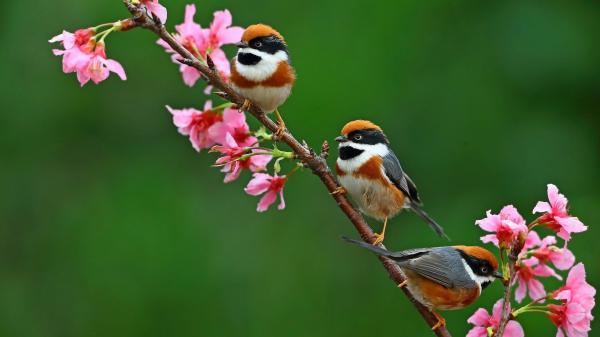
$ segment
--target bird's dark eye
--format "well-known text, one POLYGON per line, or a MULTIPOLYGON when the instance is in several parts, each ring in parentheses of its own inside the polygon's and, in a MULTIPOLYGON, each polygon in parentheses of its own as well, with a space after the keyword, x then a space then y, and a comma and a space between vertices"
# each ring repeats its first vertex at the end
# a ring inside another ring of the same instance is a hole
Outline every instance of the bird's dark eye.
POLYGON ((255 48, 259 48, 262 47, 262 42, 258 41, 256 41, 255 43, 254 41, 254 46, 255 48))
POLYGON ((358 141, 362 139, 362 136, 357 134, 358 135, 354 135, 353 138, 354 140, 358 141))
POLYGON ((486 274, 490 271, 489 270, 488 267, 484 266, 483 265, 480 269, 481 273, 486 274))

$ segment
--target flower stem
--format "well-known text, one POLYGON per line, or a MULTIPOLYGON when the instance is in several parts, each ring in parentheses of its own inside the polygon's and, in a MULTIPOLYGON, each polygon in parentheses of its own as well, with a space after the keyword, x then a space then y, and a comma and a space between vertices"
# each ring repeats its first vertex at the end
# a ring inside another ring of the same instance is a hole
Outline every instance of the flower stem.
POLYGON ((94 27, 91 27, 92 30, 95 31, 99 29, 100 28, 111 26, 112 26, 116 23, 114 22, 108 22, 110 23, 105 23, 98 25, 94 27))
POLYGON ((512 311, 512 315, 515 317, 521 314, 528 312, 538 312, 549 313, 548 307, 546 304, 545 306, 533 305, 531 305, 537 302, 532 302, 518 309, 512 311))
POLYGON ((219 112, 224 110, 228 108, 231 108, 234 104, 230 102, 227 102, 212 108, 211 111, 215 112, 219 112))
POLYGON ((97 40, 98 43, 103 43, 106 37, 116 29, 114 25, 113 27, 112 27, 101 32, 95 35, 93 38, 97 40))

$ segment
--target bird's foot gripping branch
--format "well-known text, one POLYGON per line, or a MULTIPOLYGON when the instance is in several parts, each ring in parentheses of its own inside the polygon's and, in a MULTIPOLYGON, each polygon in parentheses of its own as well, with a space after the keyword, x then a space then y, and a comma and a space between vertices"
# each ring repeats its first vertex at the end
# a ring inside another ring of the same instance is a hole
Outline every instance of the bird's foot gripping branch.
MULTIPOLYGON (((256 210, 265 211, 279 199, 278 210, 285 208, 283 190, 291 176, 300 168, 307 168, 318 177, 364 240, 373 243, 374 233, 361 216, 345 197, 325 161, 329 147, 325 142, 319 155, 305 143, 298 141, 292 134, 270 119, 261 109, 261 102, 244 97, 231 84, 232 68, 221 46, 241 42, 244 29, 232 25, 231 13, 226 10, 215 12, 213 21, 205 29, 193 20, 197 8, 193 5, 186 5, 184 22, 175 26, 175 33, 169 33, 164 25, 167 20, 167 10, 156 0, 127 0, 123 2, 132 17, 78 30, 73 33, 64 31, 50 40, 51 43, 60 43, 62 48, 53 50, 54 54, 62 57, 62 68, 65 73, 74 73, 82 86, 91 81, 97 84, 107 79, 111 72, 126 81, 125 71, 120 63, 107 57, 107 41, 114 33, 128 31, 137 27, 152 31, 158 37, 157 44, 164 49, 179 68, 184 83, 192 88, 201 79, 208 84, 203 92, 208 96, 213 92, 223 99, 224 103, 214 106, 208 98, 203 108, 179 108, 167 107, 180 134, 188 136, 194 149, 199 152, 204 149, 221 155, 214 163, 225 173, 224 182, 232 182, 238 179, 244 171, 251 171, 252 177, 244 191, 253 196, 262 195, 256 210), (262 126, 252 131, 246 120, 246 112, 254 117, 262 126), (276 144, 287 145, 289 151, 280 150, 276 144)), ((496 306, 492 318, 481 308, 469 321, 477 326, 470 332, 471 336, 505 335, 520 328, 514 319, 528 312, 545 312, 559 328, 559 334, 563 331, 569 336, 581 336, 589 330, 590 312, 593 305, 593 289, 586 282, 582 263, 572 268, 565 286, 520 308, 510 311, 507 305, 496 306), (556 300, 556 304, 542 305, 544 299, 556 300)), ((538 205, 535 209, 547 212, 527 229, 507 240, 505 230, 495 230, 503 258, 507 291, 504 299, 509 300, 510 288, 518 278, 517 296, 523 292, 519 290, 526 286, 535 294, 539 287, 534 277, 544 272, 557 277, 545 263, 550 261, 559 269, 569 269, 574 262, 554 262, 555 256, 568 256, 568 250, 554 246, 550 239, 536 240, 532 228, 543 224, 558 231, 559 236, 582 229, 570 218, 564 216, 555 222, 553 206, 538 205)), ((440 321, 429 309, 416 300, 406 287, 400 287, 431 328, 440 321)), ((405 284, 405 279, 400 267, 384 255, 380 259, 395 284, 405 284)), ((258 41, 288 52, 282 37, 277 41, 258 41)), ((451 336, 444 325, 433 330, 437 336, 451 336)), ((287 70, 287 80, 294 82, 293 70, 287 70)), ((290 94, 283 87, 279 98, 290 94)), ((502 218, 502 214, 487 216, 502 218)), ((481 225, 488 231, 491 225, 481 225)), ((518 219, 510 218, 516 224, 518 219)))

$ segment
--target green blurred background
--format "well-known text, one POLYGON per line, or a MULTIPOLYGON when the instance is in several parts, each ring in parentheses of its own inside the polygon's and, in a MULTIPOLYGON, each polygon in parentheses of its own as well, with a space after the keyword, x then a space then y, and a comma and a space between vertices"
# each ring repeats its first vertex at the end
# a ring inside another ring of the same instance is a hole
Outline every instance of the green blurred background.
MULTIPOLYGON (((429 336, 428 328, 371 254, 341 242, 339 235, 357 235, 317 179, 309 173, 295 175, 286 189, 287 209, 256 214, 257 199, 242 192, 249 175, 232 184, 222 185, 222 174, 209 166, 216 158, 204 152, 196 155, 186 138, 178 135, 164 106, 203 106, 202 85, 190 89, 183 84, 179 73, 150 32, 138 30, 109 37, 108 56, 122 62, 130 79, 123 83, 114 76, 99 86, 89 84, 81 89, 73 74, 65 75, 47 40, 59 32, 128 17, 120 1, 13 1, 2 4, 0 58, 2 106, 0 117, 0 336, 114 337, 125 336, 429 336)), ((345 1, 199 1, 197 19, 206 27, 216 9, 230 8, 237 26, 261 21, 277 27, 287 38, 299 78, 294 93, 282 109, 290 130, 317 148, 325 138, 331 142, 345 122, 358 118, 371 119, 384 127, 404 166, 420 187, 428 212, 445 226, 454 243, 477 244, 481 232, 472 224, 488 210, 513 202, 528 217, 536 201, 545 199, 546 183, 553 182, 569 197, 572 211, 590 227, 588 233, 577 235, 569 246, 586 265, 590 283, 600 284, 597 205, 600 201, 600 5, 595 1, 506 1, 502 2, 450 1, 349 2, 345 1)), ((385 239, 390 249, 445 245, 414 214, 403 214, 392 221, 385 239)), ((470 309, 445 313, 454 336, 463 336, 470 327, 465 321, 479 305, 490 307, 502 293, 497 283, 470 309)), ((532 314, 522 320, 528 336, 554 336, 555 328, 544 317, 532 314)), ((170 9, 168 27, 182 22, 185 1, 161 1, 170 9)), ((553 290, 560 283, 550 280, 546 287, 553 290)))

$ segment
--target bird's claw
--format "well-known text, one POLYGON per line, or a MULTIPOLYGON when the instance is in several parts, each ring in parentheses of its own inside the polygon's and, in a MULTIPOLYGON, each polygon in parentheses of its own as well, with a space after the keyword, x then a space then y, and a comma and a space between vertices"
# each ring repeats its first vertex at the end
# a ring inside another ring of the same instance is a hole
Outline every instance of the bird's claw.
POLYGON ((246 99, 245 99, 242 105, 243 106, 238 106, 238 110, 243 111, 249 111, 252 106, 252 102, 250 100, 246 99))
POLYGON ((340 186, 338 186, 332 193, 331 191, 331 195, 343 195, 347 193, 347 191, 344 187, 340 186))
POLYGON ((437 322, 434 326, 432 326, 431 330, 434 331, 440 328, 441 327, 446 326, 446 320, 436 312, 432 310, 432 314, 436 317, 438 321, 437 322))
POLYGON ((374 235, 375 239, 372 244, 373 245, 375 246, 381 244, 384 240, 384 234, 379 234, 375 233, 374 235))
POLYGON ((282 120, 278 125, 278 127, 276 131, 275 130, 275 135, 276 139, 281 139, 282 136, 286 130, 286 127, 285 122, 284 124, 282 120))
POLYGON ((399 288, 403 288, 407 285, 408 281, 409 280, 405 280, 396 286, 399 288))

